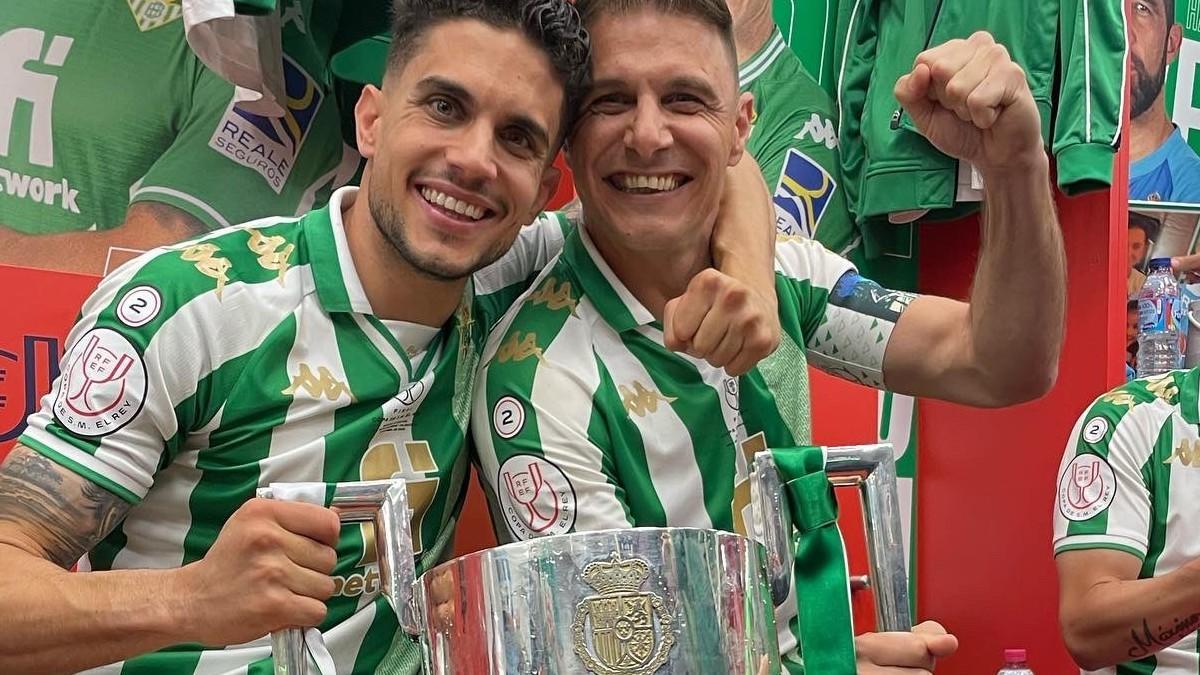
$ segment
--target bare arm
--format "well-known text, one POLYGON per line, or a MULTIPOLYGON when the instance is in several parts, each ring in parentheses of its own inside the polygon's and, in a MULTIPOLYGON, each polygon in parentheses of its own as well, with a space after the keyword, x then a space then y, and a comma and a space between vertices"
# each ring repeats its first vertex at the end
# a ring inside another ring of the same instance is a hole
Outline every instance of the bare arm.
POLYGON ((918 55, 913 70, 898 81, 894 92, 918 129, 943 153, 978 167, 985 185, 982 249, 970 305, 939 298, 918 298, 898 322, 884 361, 886 384, 897 391, 984 406, 1008 405, 1044 395, 1054 383, 1064 330, 1065 304, 1065 255, 1051 196, 1048 165, 1040 134, 1040 117, 1023 71, 987 33, 979 32, 964 40, 952 40, 918 55))
POLYGON ((196 218, 172 206, 153 202, 136 202, 129 207, 123 224, 111 230, 75 232, 45 235, 26 235, 0 225, 0 263, 99 275, 104 273, 111 247, 141 251, 177 242, 205 232, 207 228, 196 218))
POLYGON ((901 393, 934 397, 977 406, 1005 406, 1045 395, 1054 382, 1063 335, 1065 307, 1065 259, 1062 240, 1050 194, 1048 171, 1043 157, 1042 166, 1012 175, 985 177, 988 190, 983 223, 983 241, 970 304, 930 295, 916 298, 899 320, 885 354, 884 369, 888 388, 901 393))
POLYGON ((1064 640, 1075 661, 1086 670, 1095 670, 1146 657, 1168 647, 1200 627, 1200 573, 1195 564, 1188 564, 1163 576, 1146 579, 1137 579, 1141 563, 1135 556, 1115 550, 1094 549, 1063 552, 1056 557, 1060 590, 1059 616, 1064 640))
POLYGON ((0 672, 29 673, 74 672, 188 640, 183 627, 166 599, 171 596, 172 571, 161 570, 73 573, 66 571, 81 555, 107 534, 131 507, 127 502, 22 445, 17 445, 0 468, 0 597, 4 598, 5 611, 0 612, 0 672))

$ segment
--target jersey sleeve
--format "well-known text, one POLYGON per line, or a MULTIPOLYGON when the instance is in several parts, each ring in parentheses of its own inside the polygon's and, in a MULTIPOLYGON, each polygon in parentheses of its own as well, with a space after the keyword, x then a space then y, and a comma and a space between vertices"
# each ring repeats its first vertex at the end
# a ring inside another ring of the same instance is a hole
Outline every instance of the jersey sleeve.
MULTIPOLYGON (((777 229, 780 234, 805 236, 819 241, 832 251, 846 255, 859 241, 846 201, 839 163, 838 139, 829 98, 812 82, 806 90, 799 92, 804 100, 788 111, 764 110, 755 124, 749 148, 761 168, 774 202, 777 229)), ((758 84, 765 89, 776 85, 770 81, 758 84)), ((787 84, 778 86, 785 91, 787 84)))
POLYGON ((516 319, 493 332, 476 387, 471 426, 482 481, 487 491, 498 538, 510 541, 570 532, 626 527, 631 524, 624 492, 616 479, 609 435, 597 402, 602 376, 591 348, 572 338, 586 334, 587 326, 564 307, 558 310, 524 305, 516 313, 516 319))
POLYGON ((832 253, 816 242, 796 237, 781 237, 776 249, 777 287, 785 332, 789 326, 799 326, 799 334, 788 336, 804 347, 811 364, 835 376, 860 384, 880 388, 884 385, 883 358, 896 323, 915 296, 910 293, 886 289, 875 282, 861 276, 850 262, 832 253))
POLYGON ((565 212, 547 212, 542 214, 531 224, 522 228, 510 249, 499 259, 476 273, 473 277, 477 302, 489 327, 499 320, 528 288, 541 271, 561 252, 566 236, 573 227, 565 212))
POLYGON ((105 278, 83 306, 80 318, 69 333, 59 375, 18 441, 136 505, 147 493, 157 471, 175 456, 199 412, 198 401, 203 398, 200 374, 210 356, 203 346, 210 336, 202 321, 207 307, 215 302, 212 279, 196 272, 189 282, 167 286, 162 280, 190 263, 181 262, 178 250, 142 257, 105 278))
POLYGON ((1124 94, 1125 66, 1127 58, 1126 25, 1124 15, 1126 3, 1107 0, 1060 0, 1060 84, 1052 144, 1052 149, 1057 161, 1058 184, 1068 194, 1077 194, 1086 190, 1104 188, 1111 184, 1114 159, 1121 133, 1122 98, 1124 94))
POLYGON ((1148 465, 1154 456, 1154 448, 1162 426, 1170 419, 1171 407, 1164 405, 1151 405, 1139 390, 1137 381, 1101 397, 1079 417, 1067 442, 1059 468, 1054 513, 1054 554, 1081 549, 1109 549, 1123 551, 1142 559, 1146 556, 1151 524, 1153 485, 1148 465))
POLYGON ((130 190, 130 203, 150 201, 172 205, 196 218, 211 230, 263 217, 298 214, 325 203, 333 190, 352 178, 360 162, 357 153, 342 142, 337 102, 317 71, 312 72, 285 55, 284 72, 289 94, 284 117, 272 117, 252 113, 234 101, 234 88, 211 71, 199 67, 173 142, 130 190))

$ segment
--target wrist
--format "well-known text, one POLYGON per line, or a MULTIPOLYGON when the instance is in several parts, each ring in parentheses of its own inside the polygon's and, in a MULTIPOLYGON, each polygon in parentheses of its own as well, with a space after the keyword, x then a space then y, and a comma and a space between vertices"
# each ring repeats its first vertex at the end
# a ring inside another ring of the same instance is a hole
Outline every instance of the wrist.
POLYGON ((983 179, 985 192, 1008 185, 1012 185, 1016 187, 1034 185, 1049 185, 1050 181, 1049 168, 1049 160, 1043 149, 1039 148, 1036 152, 1030 152, 1014 158, 1002 165, 989 167, 977 167, 983 179))
POLYGON ((197 643, 204 642, 201 637, 206 619, 200 615, 199 608, 203 605, 199 597, 203 587, 197 576, 196 562, 182 567, 164 571, 160 606, 163 611, 158 619, 171 635, 175 641, 197 643))

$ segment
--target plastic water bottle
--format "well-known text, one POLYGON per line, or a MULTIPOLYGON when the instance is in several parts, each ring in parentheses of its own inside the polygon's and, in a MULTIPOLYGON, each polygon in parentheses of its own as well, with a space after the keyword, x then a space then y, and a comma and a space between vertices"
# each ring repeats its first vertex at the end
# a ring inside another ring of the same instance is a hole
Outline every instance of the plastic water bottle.
POLYGON ((1182 367, 1179 318, 1180 300, 1180 288, 1171 270, 1171 258, 1155 258, 1150 261, 1150 272, 1139 294, 1138 301, 1139 324, 1137 377, 1145 377, 1159 374, 1182 367))
POLYGON ((1006 649, 1004 652, 1004 664, 1001 669, 997 671, 997 675, 1034 675, 1033 671, 1026 664, 1026 649, 1006 649))

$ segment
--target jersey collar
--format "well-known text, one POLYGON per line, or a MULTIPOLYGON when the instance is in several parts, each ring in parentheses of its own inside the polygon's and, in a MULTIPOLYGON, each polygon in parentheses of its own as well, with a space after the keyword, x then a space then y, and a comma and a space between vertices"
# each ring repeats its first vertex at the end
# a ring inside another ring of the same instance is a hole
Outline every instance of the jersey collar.
POLYGON ((616 275, 600 254, 586 232, 586 226, 575 229, 565 240, 563 255, 576 275, 582 292, 611 327, 619 332, 657 323, 652 314, 632 294, 616 275))
POLYGON ((347 243, 342 216, 343 208, 352 203, 358 189, 353 185, 336 190, 325 207, 311 212, 304 219, 305 243, 308 259, 312 261, 312 270, 318 296, 322 306, 329 312, 352 312, 371 315, 373 312, 359 277, 347 243))
POLYGON ((745 89, 758 77, 768 70, 777 58, 788 48, 780 31, 776 28, 771 36, 761 48, 739 65, 738 79, 740 88, 745 89))

